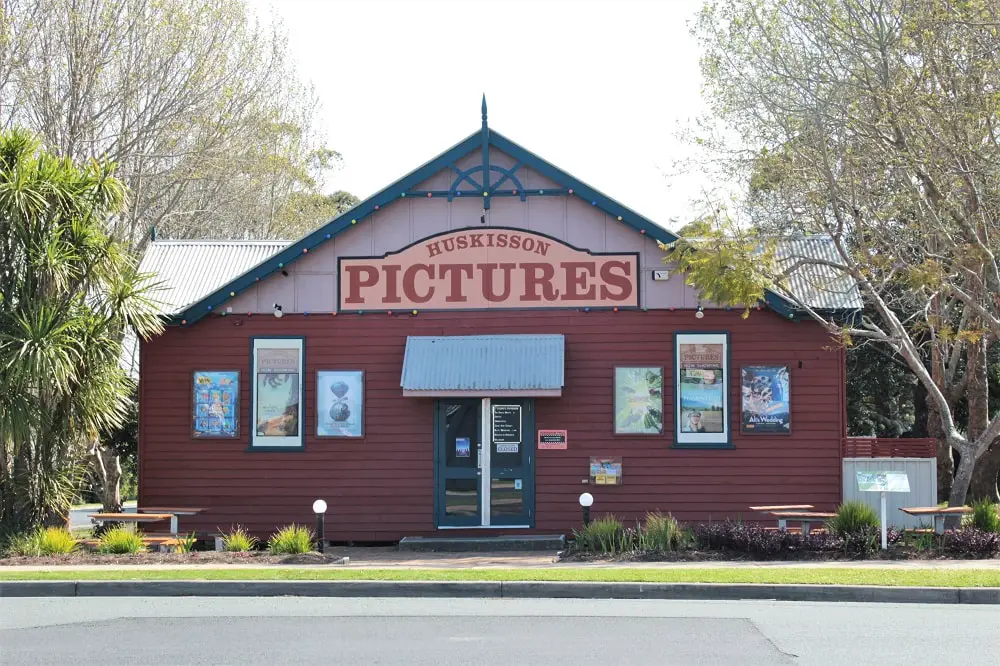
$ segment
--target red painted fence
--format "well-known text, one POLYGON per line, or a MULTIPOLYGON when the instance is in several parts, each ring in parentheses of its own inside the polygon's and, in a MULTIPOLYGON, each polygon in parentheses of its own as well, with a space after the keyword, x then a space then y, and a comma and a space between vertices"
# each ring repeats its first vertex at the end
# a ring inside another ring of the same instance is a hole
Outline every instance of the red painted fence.
POLYGON ((936 458, 937 440, 933 438, 845 438, 842 443, 842 457, 846 458, 865 457, 889 457, 936 458))

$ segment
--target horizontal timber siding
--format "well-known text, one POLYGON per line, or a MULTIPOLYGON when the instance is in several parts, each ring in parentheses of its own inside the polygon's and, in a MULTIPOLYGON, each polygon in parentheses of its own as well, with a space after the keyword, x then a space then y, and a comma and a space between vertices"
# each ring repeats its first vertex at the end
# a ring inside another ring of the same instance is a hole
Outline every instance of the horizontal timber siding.
POLYGON ((433 400, 402 397, 400 378, 406 335, 561 333, 566 336, 566 383, 562 397, 536 399, 536 428, 569 430, 568 450, 543 450, 536 453, 536 531, 567 533, 579 523, 578 493, 587 490, 595 495, 595 513, 612 512, 629 521, 658 508, 688 522, 749 515, 748 505, 806 502, 826 511, 840 502, 843 423, 843 358, 818 325, 785 321, 770 312, 755 313, 744 321, 737 312, 707 311, 700 321, 690 312, 650 312, 506 311, 373 315, 211 316, 191 327, 173 328, 141 346, 140 505, 207 506, 206 515, 181 518, 181 529, 216 530, 238 522, 261 536, 290 521, 312 524, 311 504, 318 496, 328 501, 327 535, 334 540, 386 541, 412 535, 434 535, 433 400), (673 450, 673 333, 680 331, 729 331, 731 360, 728 378, 734 450, 673 450), (248 452, 250 426, 250 337, 303 335, 306 343, 305 451, 248 452), (792 435, 739 436, 739 365, 788 363, 792 376, 792 435), (663 365, 665 377, 663 436, 617 436, 612 433, 613 367, 628 364, 663 365), (197 440, 190 438, 191 372, 198 369, 240 369, 240 440, 197 440), (315 438, 315 376, 317 369, 363 369, 365 373, 365 438, 315 438), (589 456, 621 456, 624 484, 618 487, 587 486, 589 456))

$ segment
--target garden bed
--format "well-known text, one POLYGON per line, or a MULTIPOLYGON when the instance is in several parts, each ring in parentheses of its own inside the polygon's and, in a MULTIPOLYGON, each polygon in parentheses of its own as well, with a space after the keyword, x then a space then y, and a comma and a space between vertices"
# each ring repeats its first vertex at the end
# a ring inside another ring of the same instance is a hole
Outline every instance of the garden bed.
POLYGON ((311 553, 292 555, 273 555, 267 551, 235 552, 195 551, 188 553, 167 553, 153 552, 130 554, 104 554, 81 550, 63 555, 23 556, 0 558, 0 566, 19 566, 24 565, 39 566, 86 565, 216 565, 241 564, 258 566, 277 565, 288 565, 293 566, 331 564, 339 561, 343 555, 311 553))

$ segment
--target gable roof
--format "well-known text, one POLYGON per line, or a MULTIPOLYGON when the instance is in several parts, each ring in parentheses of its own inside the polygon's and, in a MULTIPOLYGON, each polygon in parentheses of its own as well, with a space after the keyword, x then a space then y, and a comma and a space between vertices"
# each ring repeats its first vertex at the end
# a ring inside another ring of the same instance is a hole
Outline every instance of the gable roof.
MULTIPOLYGON (((202 295, 167 314, 169 323, 187 325, 192 324, 222 305, 231 298, 288 265, 356 224, 363 224, 370 215, 384 206, 407 196, 444 196, 450 201, 458 197, 481 197, 485 208, 489 209, 491 198, 498 197, 571 196, 578 197, 640 233, 667 245, 678 239, 676 235, 488 127, 484 96, 482 107, 482 128, 455 145, 297 241, 276 247, 271 255, 233 275, 213 290, 203 281, 202 295), (559 185, 556 189, 525 191, 514 173, 522 167, 530 168, 559 185), (457 177, 448 190, 419 190, 413 189, 439 172, 451 169, 457 177), (490 146, 516 159, 516 164, 509 169, 489 164, 490 146), (482 152, 482 163, 469 169, 459 169, 455 162, 478 149, 482 152)), ((794 317, 799 311, 794 302, 777 291, 768 291, 765 300, 766 304, 783 316, 794 317)), ((814 306, 818 311, 833 314, 860 309, 860 298, 849 297, 835 305, 835 300, 824 292, 822 301, 833 307, 814 306)), ((203 276, 184 274, 184 280, 203 276)))
POLYGON ((363 224, 366 218, 381 207, 406 196, 482 197, 486 209, 492 197, 567 196, 577 196, 650 238, 668 243, 678 239, 673 233, 564 171, 488 127, 484 98, 482 128, 390 185, 263 261, 252 269, 227 282, 174 315, 168 322, 192 324, 226 302, 232 293, 238 293, 278 271, 355 224, 363 224), (529 191, 516 187, 517 179, 511 175, 521 167, 531 168, 559 185, 559 189, 529 191), (412 189, 437 173, 448 168, 459 174, 449 191, 417 191, 412 189), (518 161, 512 169, 505 169, 489 163, 489 149, 491 145, 518 161), (482 150, 483 165, 462 171, 455 166, 455 162, 478 148, 482 150), (477 174, 499 174, 497 178, 475 179, 477 174))

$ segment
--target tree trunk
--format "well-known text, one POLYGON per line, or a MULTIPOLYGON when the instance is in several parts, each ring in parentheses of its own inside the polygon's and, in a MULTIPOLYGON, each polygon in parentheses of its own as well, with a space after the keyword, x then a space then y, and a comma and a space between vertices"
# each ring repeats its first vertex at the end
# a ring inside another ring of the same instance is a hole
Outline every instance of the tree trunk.
POLYGON ((956 469, 949 498, 949 506, 961 506, 965 504, 969 487, 971 482, 976 463, 975 455, 971 449, 963 451, 959 459, 959 463, 956 469))
POLYGON ((121 469, 119 457, 109 448, 101 446, 99 442, 95 442, 92 446, 91 451, 95 478, 98 488, 98 493, 102 503, 102 511, 108 513, 119 513, 123 509, 120 492, 121 469))
POLYGON ((973 500, 987 499, 993 502, 1000 502, 1000 493, 998 493, 998 477, 1000 477, 1000 440, 994 440, 989 448, 976 464, 971 483, 969 494, 973 500))
POLYGON ((970 374, 966 389, 969 418, 967 429, 967 438, 971 441, 977 440, 987 428, 989 420, 989 396, 987 358, 985 346, 985 339, 981 339, 975 343, 969 343, 967 347, 967 358, 966 372, 970 374))
POLYGON ((927 416, 926 424, 927 430, 927 436, 937 440, 937 471, 938 499, 951 496, 955 467, 951 446, 944 434, 941 419, 940 412, 934 399, 928 394, 926 398, 927 416))

